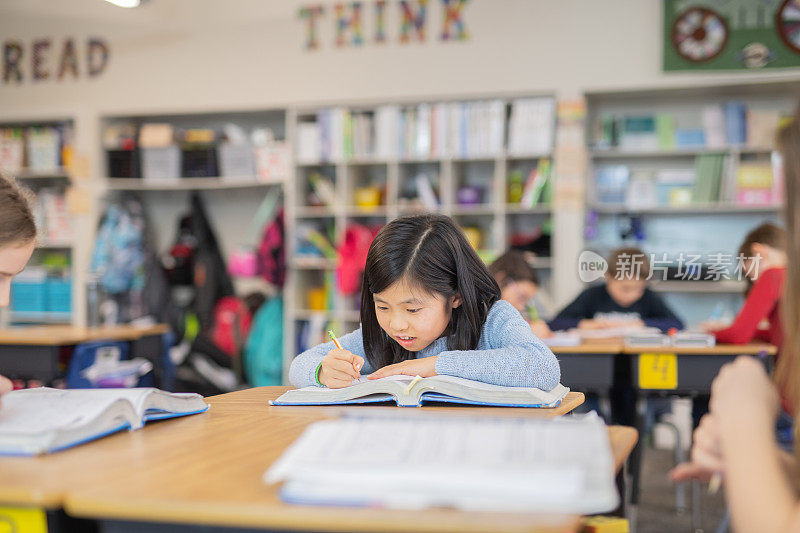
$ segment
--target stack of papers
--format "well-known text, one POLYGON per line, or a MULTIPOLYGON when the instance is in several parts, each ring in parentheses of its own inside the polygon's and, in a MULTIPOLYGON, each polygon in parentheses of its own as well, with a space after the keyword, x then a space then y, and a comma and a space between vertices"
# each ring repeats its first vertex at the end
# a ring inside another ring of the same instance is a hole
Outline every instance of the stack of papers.
POLYGON ((541 420, 526 418, 493 418, 456 415, 442 416, 362 416, 313 423, 264 475, 266 483, 283 482, 281 497, 285 502, 314 505, 343 505, 411 509, 443 506, 466 510, 588 514, 611 511, 620 503, 614 481, 614 465, 606 428, 597 415, 593 413, 580 418, 541 420))

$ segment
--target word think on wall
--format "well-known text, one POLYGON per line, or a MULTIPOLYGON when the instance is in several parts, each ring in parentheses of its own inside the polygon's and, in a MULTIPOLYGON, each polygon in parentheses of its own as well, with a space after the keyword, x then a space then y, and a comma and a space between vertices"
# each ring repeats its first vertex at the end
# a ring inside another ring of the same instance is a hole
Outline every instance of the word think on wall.
POLYGON ((79 41, 71 36, 58 41, 51 38, 38 38, 29 43, 16 39, 8 39, 3 42, 2 75, 2 83, 6 85, 20 85, 28 81, 35 82, 77 80, 82 77, 95 78, 104 73, 109 61, 109 47, 105 40, 94 37, 79 41))
MULTIPOLYGON (((358 47, 364 45, 367 41, 362 23, 365 16, 372 16, 374 32, 368 41, 377 44, 387 43, 388 39, 386 28, 387 11, 390 7, 388 0, 376 0, 371 3, 371 10, 361 1, 337 3, 332 6, 334 33, 334 44, 338 47, 358 47)), ((429 0, 399 0, 394 5, 399 13, 399 42, 404 44, 413 42, 426 43, 426 28, 429 0)), ((441 0, 442 22, 439 41, 465 41, 469 39, 464 20, 464 8, 469 0, 441 0)), ((319 4, 302 6, 299 12, 299 18, 305 22, 306 35, 305 48, 309 50, 316 50, 320 48, 320 40, 318 36, 319 25, 331 22, 325 6, 319 4)))

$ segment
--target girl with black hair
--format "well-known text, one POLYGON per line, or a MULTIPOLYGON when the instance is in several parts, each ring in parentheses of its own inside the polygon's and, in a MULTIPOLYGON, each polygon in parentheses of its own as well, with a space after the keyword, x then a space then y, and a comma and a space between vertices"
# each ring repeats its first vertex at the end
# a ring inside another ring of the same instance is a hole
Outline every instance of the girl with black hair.
POLYGON ((361 328, 340 338, 341 350, 332 342, 321 344, 298 355, 290 367, 290 382, 299 387, 314 385, 336 388, 348 386, 365 372, 371 380, 393 375, 430 376, 440 374, 460 377, 498 385, 534 387, 549 391, 558 384, 560 377, 559 364, 550 349, 534 336, 530 327, 512 305, 500 299, 500 287, 454 222, 447 216, 429 214, 399 218, 391 222, 380 231, 369 248, 362 285, 361 328))

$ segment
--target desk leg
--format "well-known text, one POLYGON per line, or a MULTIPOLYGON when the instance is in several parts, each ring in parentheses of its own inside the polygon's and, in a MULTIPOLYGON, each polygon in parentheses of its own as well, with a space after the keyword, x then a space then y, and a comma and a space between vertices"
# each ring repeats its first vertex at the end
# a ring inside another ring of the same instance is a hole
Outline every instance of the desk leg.
POLYGON ((699 481, 695 480, 691 480, 692 506, 691 515, 692 529, 694 532, 701 533, 703 532, 702 523, 702 487, 699 481))
POLYGON ((647 397, 642 395, 640 391, 636 391, 636 420, 635 422, 636 428, 639 433, 639 439, 630 456, 631 472, 631 505, 638 505, 639 501, 640 480, 643 449, 644 432, 647 404, 647 397))
POLYGON ((80 519, 69 516, 62 509, 50 510, 46 512, 47 524, 48 533, 99 533, 100 529, 99 524, 93 520, 80 519))

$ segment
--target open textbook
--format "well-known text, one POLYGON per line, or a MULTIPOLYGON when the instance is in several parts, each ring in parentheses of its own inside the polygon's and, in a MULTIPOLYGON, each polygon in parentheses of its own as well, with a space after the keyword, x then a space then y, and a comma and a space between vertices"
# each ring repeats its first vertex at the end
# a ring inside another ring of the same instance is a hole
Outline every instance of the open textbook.
POLYGON ((207 410, 208 406, 199 394, 171 393, 152 388, 110 389, 82 389, 62 390, 47 388, 35 388, 14 391, 3 396, 0 412, 0 455, 33 455, 60 450, 125 429, 139 429, 145 422, 198 413, 207 410))
POLYGON ((433 506, 482 511, 533 512, 587 514, 611 511, 618 506, 619 499, 614 480, 614 464, 606 427, 596 414, 566 419, 542 420, 525 417, 503 418, 448 415, 413 416, 404 411, 395 416, 348 416, 340 419, 312 423, 305 431, 263 475, 266 483, 283 482, 279 496, 288 503, 315 505, 340 505, 412 509, 420 509, 433 506))
POLYGON ((466 404, 517 407, 557 407, 569 389, 560 384, 550 391, 544 391, 534 388, 499 386, 447 375, 440 375, 432 377, 392 376, 369 381, 366 377, 355 380, 351 386, 336 389, 314 386, 288 391, 272 402, 273 405, 323 405, 384 402, 394 400, 398 406, 417 407, 426 402, 444 402, 466 404))

